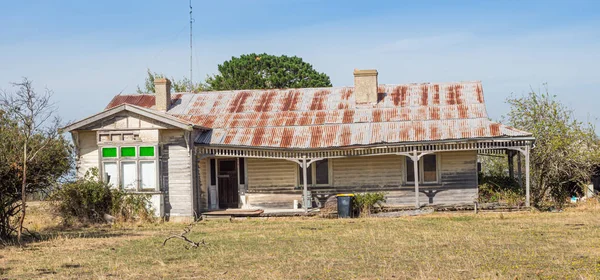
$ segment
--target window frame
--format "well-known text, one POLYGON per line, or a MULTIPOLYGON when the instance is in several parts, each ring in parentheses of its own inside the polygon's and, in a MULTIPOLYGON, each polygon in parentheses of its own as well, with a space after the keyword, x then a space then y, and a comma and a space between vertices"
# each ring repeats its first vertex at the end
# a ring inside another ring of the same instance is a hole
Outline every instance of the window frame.
MULTIPOLYGON (((419 159, 418 163, 419 165, 418 169, 419 185, 433 185, 440 184, 441 180, 441 171, 440 173, 441 165, 441 155, 438 153, 428 154, 424 155, 419 159), (436 181, 432 181, 424 182, 424 162, 423 158, 426 156, 430 156, 433 155, 436 157, 436 181)), ((403 168, 403 178, 405 185, 415 185, 415 181, 408 181, 408 174, 407 170, 408 166, 408 160, 413 160, 409 157, 405 157, 403 168)))
POLYGON ((118 186, 112 186, 118 188, 121 190, 132 192, 156 192, 160 191, 160 175, 159 145, 156 143, 124 143, 120 144, 114 143, 103 145, 98 145, 99 157, 99 162, 100 180, 104 181, 104 163, 109 162, 117 164, 117 178, 118 186), (136 166, 136 179, 135 188, 129 189, 125 188, 122 181, 122 162, 135 162, 136 166), (155 184, 154 188, 143 188, 141 182, 142 169, 141 162, 154 162, 155 166, 155 184), (121 153, 121 148, 127 148, 130 147, 135 147, 135 157, 123 157, 121 153), (103 157, 103 148, 117 148, 117 157, 103 157), (141 156, 140 151, 141 147, 154 147, 154 156, 141 156))
MULTIPOLYGON (((317 184, 316 181, 316 165, 317 161, 311 163, 309 167, 311 171, 307 170, 308 175, 312 176, 307 180, 312 183, 307 183, 307 186, 314 187, 322 187, 333 186, 333 182, 332 181, 333 177, 332 168, 332 160, 329 158, 325 158, 321 160, 327 160, 327 165, 328 183, 326 184, 317 184)), ((297 177, 297 182, 300 187, 304 186, 303 185, 303 181, 302 183, 303 177, 302 167, 303 166, 299 165, 299 168, 296 169, 297 177)))

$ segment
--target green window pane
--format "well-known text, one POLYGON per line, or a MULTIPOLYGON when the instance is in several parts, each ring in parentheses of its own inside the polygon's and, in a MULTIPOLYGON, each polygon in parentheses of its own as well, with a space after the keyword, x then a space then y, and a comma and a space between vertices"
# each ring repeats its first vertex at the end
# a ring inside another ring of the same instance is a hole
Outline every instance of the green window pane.
POLYGON ((102 148, 102 157, 107 158, 116 158, 117 156, 117 148, 113 147, 111 148, 102 148))
POLYGON ((121 157, 135 157, 136 153, 136 151, 135 147, 122 147, 121 150, 121 157))
POLYGON ((145 157, 153 157, 155 155, 154 151, 154 147, 140 147, 140 156, 145 157))

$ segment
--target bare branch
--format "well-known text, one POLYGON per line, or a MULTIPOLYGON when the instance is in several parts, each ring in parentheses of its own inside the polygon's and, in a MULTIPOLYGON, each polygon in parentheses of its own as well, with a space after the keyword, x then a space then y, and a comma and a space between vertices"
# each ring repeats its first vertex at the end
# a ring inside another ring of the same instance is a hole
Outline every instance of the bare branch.
POLYGON ((172 235, 166 238, 164 241, 162 246, 164 247, 169 240, 174 239, 174 238, 183 240, 189 244, 189 247, 185 248, 188 249, 193 248, 197 248, 201 245, 205 245, 207 244, 203 238, 200 242, 195 242, 191 240, 186 236, 191 230, 194 224, 193 223, 184 228, 183 233, 182 233, 178 235, 172 235))

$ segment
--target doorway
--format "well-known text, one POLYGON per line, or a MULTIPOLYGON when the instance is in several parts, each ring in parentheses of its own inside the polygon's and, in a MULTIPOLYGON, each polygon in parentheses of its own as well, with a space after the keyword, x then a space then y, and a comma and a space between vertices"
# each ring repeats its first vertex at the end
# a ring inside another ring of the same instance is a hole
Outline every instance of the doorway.
POLYGON ((236 169, 237 164, 235 159, 219 159, 218 162, 218 193, 219 209, 236 208, 240 207, 239 206, 238 179, 237 168, 236 169))

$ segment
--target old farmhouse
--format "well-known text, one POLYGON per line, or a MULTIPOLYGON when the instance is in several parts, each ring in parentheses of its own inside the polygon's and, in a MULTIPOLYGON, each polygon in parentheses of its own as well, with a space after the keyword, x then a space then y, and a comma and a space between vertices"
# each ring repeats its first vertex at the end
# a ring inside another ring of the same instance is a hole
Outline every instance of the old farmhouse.
POLYGON ((117 95, 101 112, 65 127, 71 133, 78 152, 77 164, 78 174, 82 175, 91 168, 98 168, 103 179, 118 187, 137 193, 150 194, 157 214, 168 218, 183 217, 189 218, 209 210, 231 208, 314 208, 329 196, 340 193, 381 191, 387 194, 386 204, 420 206, 436 204, 471 204, 478 199, 477 154, 520 153, 525 157, 525 186, 529 205, 529 152, 534 140, 530 133, 490 121, 486 110, 481 82, 431 83, 395 85, 379 85, 376 70, 354 70, 354 87, 224 91, 195 93, 171 93, 169 79, 155 80, 156 94, 117 95))

